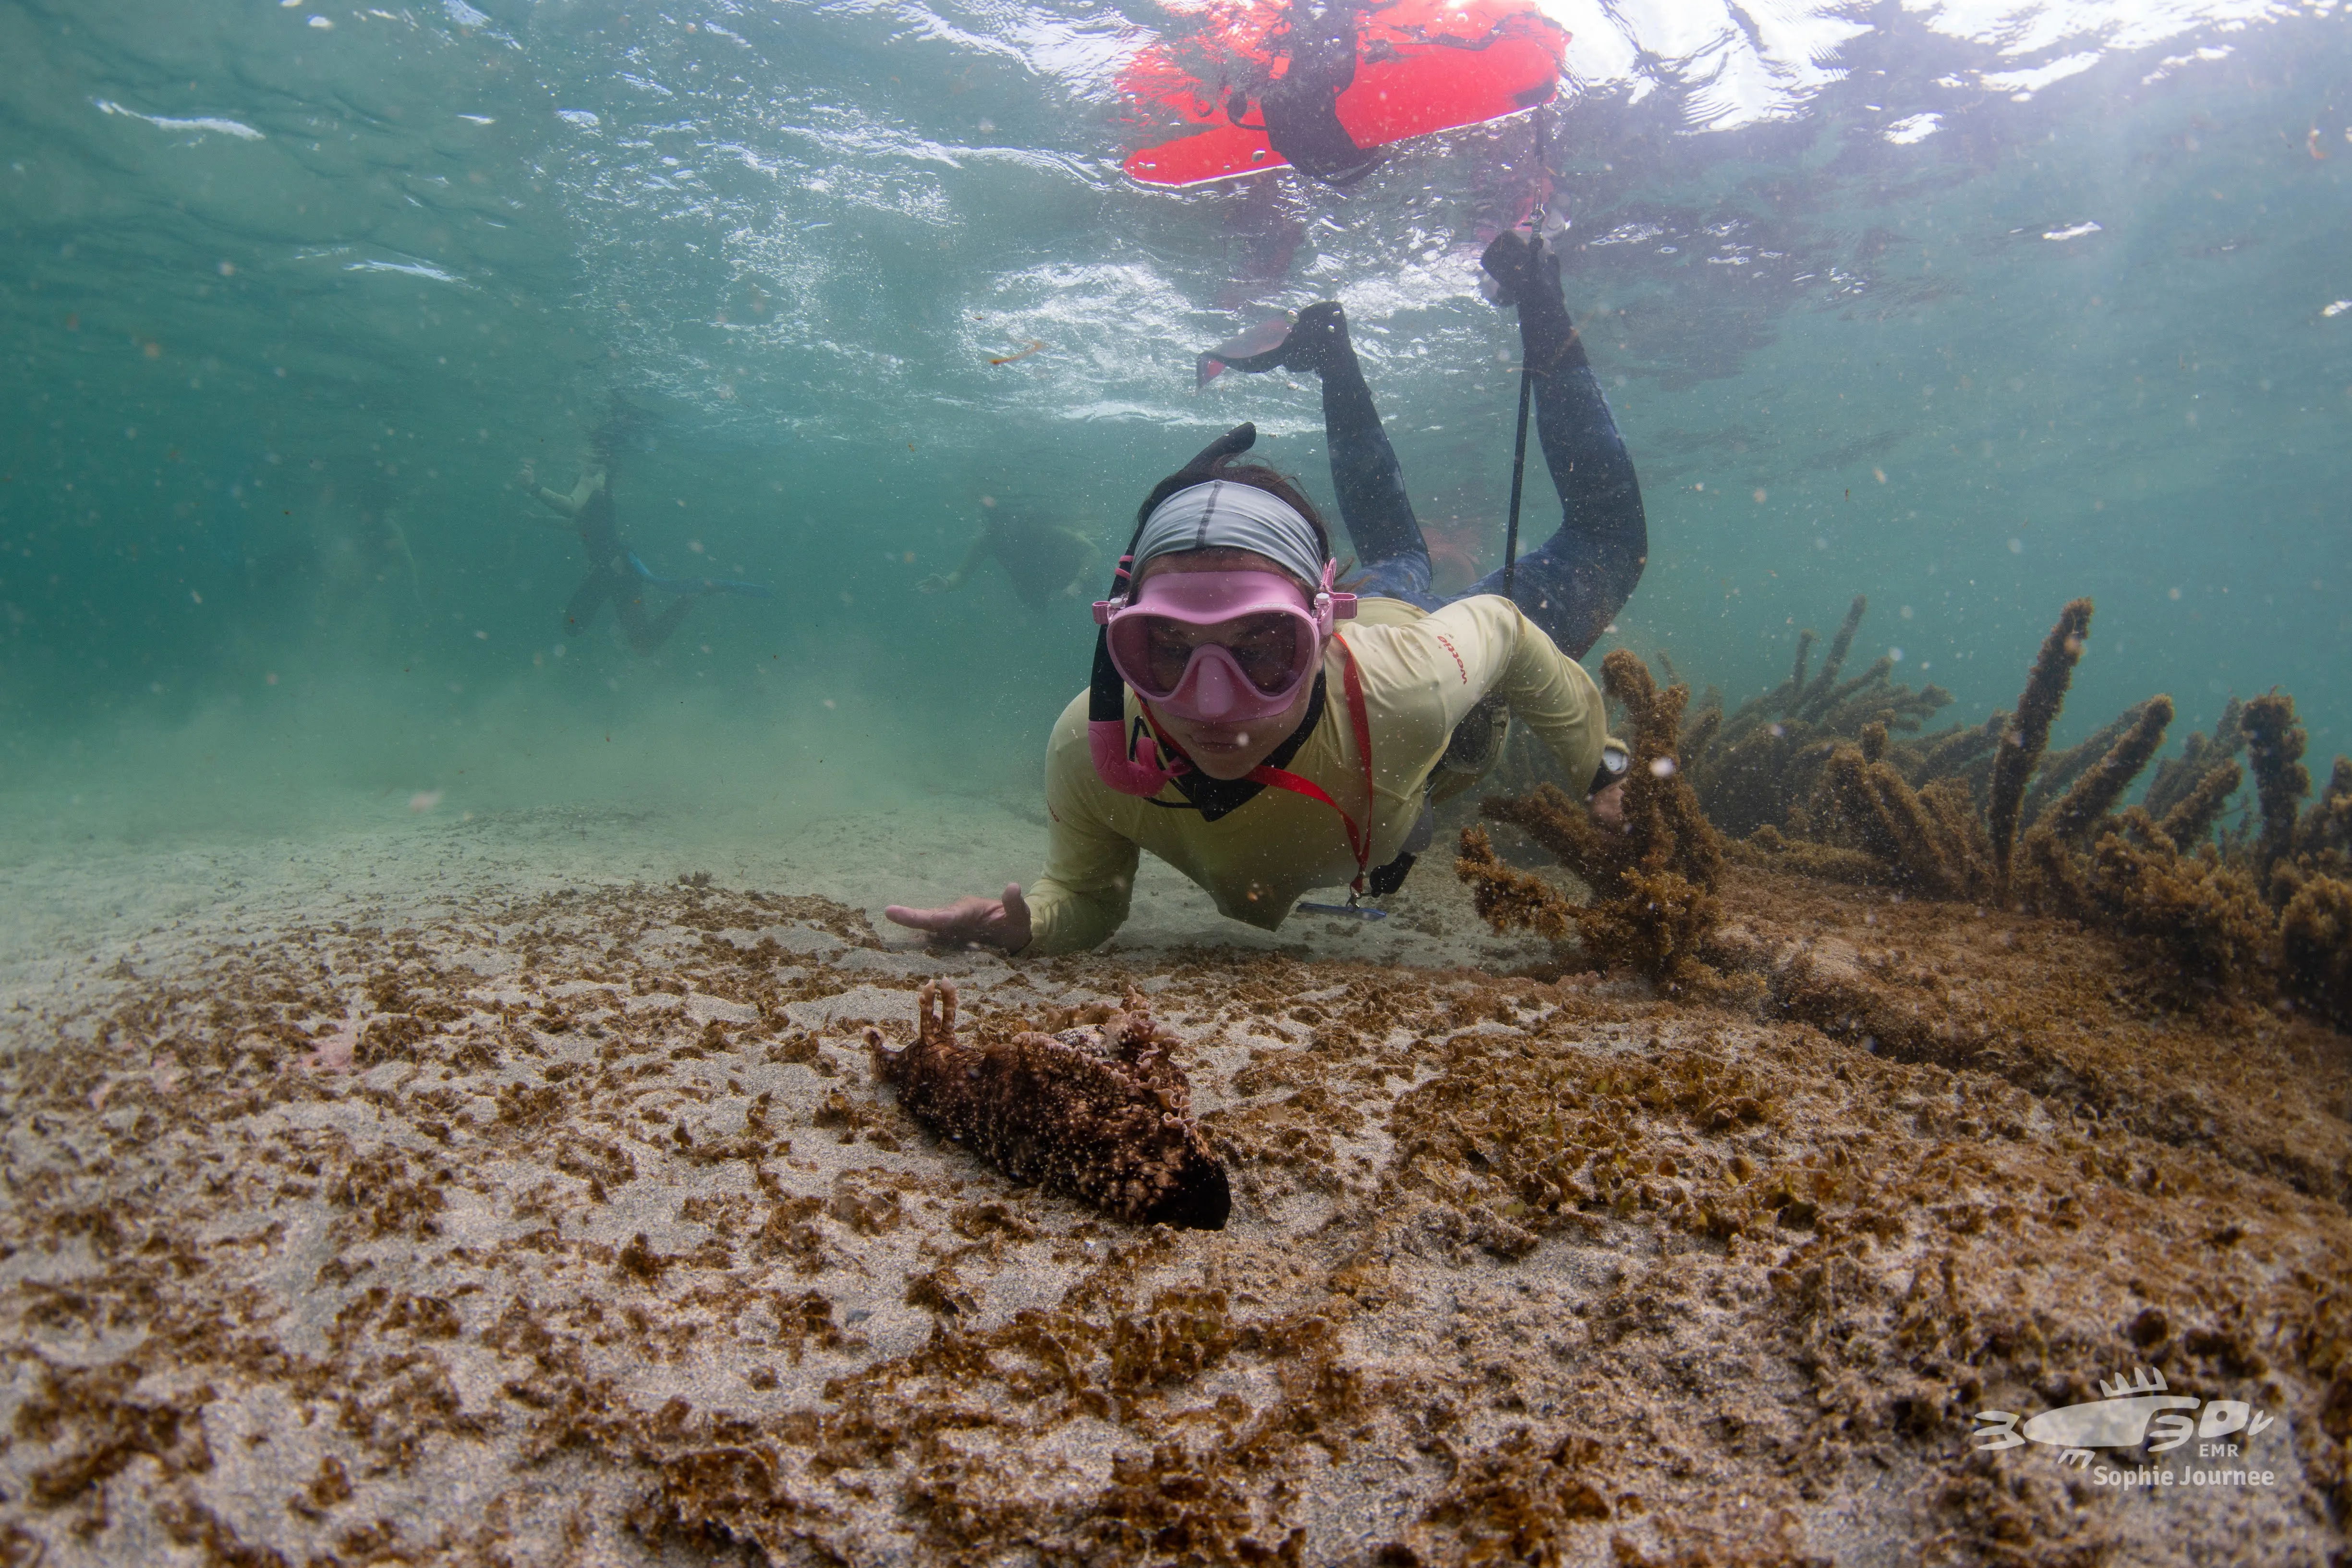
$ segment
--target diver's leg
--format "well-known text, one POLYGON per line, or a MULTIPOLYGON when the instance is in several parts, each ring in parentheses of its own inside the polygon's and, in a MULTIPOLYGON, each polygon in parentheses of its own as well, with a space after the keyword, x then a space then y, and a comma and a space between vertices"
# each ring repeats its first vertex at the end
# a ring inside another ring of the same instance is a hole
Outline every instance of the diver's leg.
POLYGON ((1350 342, 1342 308, 1335 301, 1322 301, 1304 310, 1281 342, 1253 355, 1230 357, 1217 350, 1207 357, 1232 368, 1252 373, 1286 369, 1317 372, 1320 380, 1330 468, 1341 518, 1365 577, 1351 584, 1360 595, 1400 598, 1434 608, 1428 594, 1432 570, 1426 545, 1407 496, 1399 462, 1386 437, 1369 386, 1350 342))
POLYGON ((615 607, 632 649, 640 655, 650 654, 661 647, 680 626, 699 595, 679 595, 657 616, 648 618, 642 601, 643 587, 634 592, 625 592, 615 596, 615 607))
MULTIPOLYGON (((1518 307, 1524 361, 1534 371, 1536 416, 1540 444, 1564 512, 1559 531, 1517 563, 1513 595, 1525 613, 1575 658, 1590 649, 1630 597, 1647 561, 1646 522, 1635 471, 1563 302, 1556 255, 1536 252, 1519 234, 1508 230, 1489 247, 1483 263, 1502 288, 1502 302, 1518 307)), ((1500 570, 1469 589, 1472 594, 1502 592, 1500 570)))
POLYGON ((609 574, 602 571, 593 571, 575 591, 564 611, 562 624, 568 636, 583 633, 592 622, 605 598, 611 595, 613 585, 609 574))
POLYGON ((1287 368, 1316 371, 1320 380, 1330 469, 1341 519, 1361 567, 1370 577, 1358 590, 1419 602, 1427 596, 1432 569, 1427 549, 1406 491, 1399 462, 1385 433, 1367 381, 1351 344, 1342 308, 1335 301, 1324 301, 1303 310, 1282 348, 1283 363, 1287 368))

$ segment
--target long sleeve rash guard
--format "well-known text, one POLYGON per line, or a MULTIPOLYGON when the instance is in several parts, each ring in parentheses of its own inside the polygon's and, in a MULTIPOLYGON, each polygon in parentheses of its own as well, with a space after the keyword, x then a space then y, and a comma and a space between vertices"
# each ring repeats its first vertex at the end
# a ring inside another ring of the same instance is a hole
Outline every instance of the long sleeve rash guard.
MULTIPOLYGON (((1087 740, 1087 698, 1082 693, 1064 710, 1048 744, 1046 782, 1051 829, 1046 871, 1029 890, 1034 934, 1024 957, 1088 949, 1110 936, 1127 918, 1139 854, 1148 849, 1208 891, 1224 915, 1266 929, 1277 928, 1306 891, 1349 883, 1359 870, 1341 817, 1331 806, 1283 789, 1264 788, 1244 805, 1208 822, 1171 783, 1148 800, 1118 793, 1102 783, 1093 768, 1087 740)), ((1423 811, 1431 777, 1455 727, 1476 702, 1494 693, 1549 747, 1570 779, 1580 784, 1595 775, 1606 739, 1604 700, 1591 678, 1506 598, 1480 595, 1428 613, 1393 598, 1367 599, 1340 633, 1359 663, 1373 754, 1370 866, 1393 859, 1423 811)), ((1327 697, 1317 727, 1286 766, 1320 787, 1360 824, 1364 820, 1365 780, 1343 698, 1344 667, 1339 648, 1327 647, 1323 667, 1327 697)), ((1129 734, 1141 709, 1131 689, 1126 694, 1129 734)))

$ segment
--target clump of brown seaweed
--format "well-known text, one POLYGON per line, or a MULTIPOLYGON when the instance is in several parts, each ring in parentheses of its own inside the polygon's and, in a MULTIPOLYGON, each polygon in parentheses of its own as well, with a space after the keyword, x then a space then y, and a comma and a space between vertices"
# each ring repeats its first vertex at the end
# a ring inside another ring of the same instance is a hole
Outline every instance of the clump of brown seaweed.
POLYGON ((1873 723, 1889 731, 1884 758, 1908 782, 1988 768, 1999 729, 1950 730, 1916 743, 1895 741, 1896 734, 1916 733, 1927 720, 1953 700, 1950 693, 1932 685, 1918 692, 1892 682, 1894 658, 1884 655, 1853 680, 1839 679, 1868 604, 1857 595, 1816 673, 1808 672, 1816 633, 1801 632, 1793 672, 1785 682, 1726 715, 1719 694, 1711 689, 1691 715, 1678 743, 1685 774, 1711 822, 1732 837, 1745 838, 1765 826, 1808 834, 1805 811, 1841 740, 1857 742, 1873 723))
POLYGON ((1481 827, 1465 829, 1456 873, 1473 886, 1475 906, 1496 931, 1523 927, 1561 943, 1573 924, 1594 956, 1673 985, 1687 978, 1702 942, 1719 918, 1715 894, 1723 851, 1676 760, 1677 734, 1689 690, 1679 683, 1661 691, 1640 658, 1621 648, 1603 659, 1602 685, 1625 710, 1632 728, 1633 756, 1625 785, 1622 830, 1600 826, 1580 806, 1549 784, 1524 798, 1491 797, 1482 804, 1481 815, 1520 826, 1593 890, 1592 904, 1578 909, 1543 880, 1503 864, 1481 827))
POLYGON ((2078 920, 2151 943, 2172 986, 2282 995, 2352 1021, 2352 761, 2339 759, 2322 799, 2305 811, 2312 780, 2301 759, 2307 742, 2290 697, 2275 692, 2228 706, 2211 737, 2193 735, 2179 756, 2161 763, 2138 805, 2123 802, 2162 749, 2175 704, 2159 693, 2116 717, 2078 745, 2053 753, 2047 744, 2089 633, 2094 605, 2085 598, 2067 603, 2039 651, 2015 710, 1908 742, 1896 739, 1951 700, 1939 688, 1915 692, 1889 682, 1886 658, 1853 682, 1835 679, 1866 604, 1857 596, 1818 676, 1804 673, 1812 635, 1803 635, 1790 680, 1725 720, 1717 702, 1701 708, 1678 739, 1694 789, 1711 817, 1745 836, 1740 852, 1786 868, 1938 899, 2000 902, 2078 920), (2241 750, 2253 772, 2260 821, 2219 833, 2216 826, 2244 778, 2241 750))
POLYGON ((1527 928, 1560 943, 1574 928, 1595 956, 1667 982, 1684 980, 1717 916, 1712 897, 1724 828, 1746 862, 1930 899, 1998 904, 2069 918, 2140 941, 2163 990, 2284 999, 2352 1024, 2352 760, 2338 758, 2323 795, 2311 806, 2305 736, 2290 697, 2275 692, 2228 706, 2210 737, 2200 734, 2158 768, 2139 805, 2125 801, 2163 747, 2175 704, 2159 693, 2116 716, 2079 744, 2053 753, 2048 742, 2087 641, 2094 608, 2088 598, 2067 603, 2042 646, 2015 708, 1978 723, 1918 733, 1951 694, 1894 684, 1891 656, 1850 680, 1839 678, 1868 605, 1855 597, 1818 672, 1807 673, 1814 634, 1803 632, 1790 679, 1727 717, 1715 692, 1683 723, 1685 687, 1658 692, 1640 659, 1622 649, 1604 661, 1604 683, 1635 724, 1637 758, 1628 794, 1628 832, 1612 835, 1548 784, 1519 798, 1488 798, 1481 815, 1519 826, 1593 889, 1593 904, 1580 909, 1542 879, 1503 864, 1482 829, 1465 830, 1458 870, 1495 929, 1527 928), (2251 768, 2258 808, 2234 831, 2218 825, 2251 768))
POLYGON ((1205 1229, 1222 1229, 1231 1210, 1227 1173, 1192 1121, 1189 1083, 1169 1052, 1174 1037, 1155 1027, 1141 994, 1129 991, 1126 1009, 1100 1026, 1066 1030, 1059 1037, 1027 1030, 1004 1040, 967 1048, 955 1041, 956 989, 950 982, 926 982, 918 997, 918 1040, 908 1047, 893 1050, 876 1028, 866 1036, 878 1074, 897 1088, 902 1108, 933 1131, 960 1141, 1013 1177, 1080 1197, 1127 1221, 1205 1229))

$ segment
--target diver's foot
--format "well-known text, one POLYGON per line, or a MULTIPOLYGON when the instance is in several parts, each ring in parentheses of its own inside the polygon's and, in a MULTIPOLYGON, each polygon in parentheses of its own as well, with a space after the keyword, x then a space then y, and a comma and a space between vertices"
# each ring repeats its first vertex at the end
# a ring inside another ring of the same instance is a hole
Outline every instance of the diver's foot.
POLYGON ((1314 303, 1301 311, 1283 348, 1286 368, 1320 373, 1352 359, 1352 350, 1343 309, 1336 300, 1314 303))
POLYGON ((1533 300, 1561 299, 1558 253, 1536 242, 1529 235, 1516 227, 1498 234, 1482 254, 1481 267, 1491 281, 1489 296, 1499 308, 1511 308, 1533 300))
POLYGON ((1342 363, 1352 353, 1343 310, 1339 301, 1326 300, 1304 309, 1281 340, 1249 353, 1264 340, 1255 333, 1246 334, 1202 356, 1226 367, 1248 373, 1261 373, 1282 369, 1321 372, 1327 365, 1342 363))

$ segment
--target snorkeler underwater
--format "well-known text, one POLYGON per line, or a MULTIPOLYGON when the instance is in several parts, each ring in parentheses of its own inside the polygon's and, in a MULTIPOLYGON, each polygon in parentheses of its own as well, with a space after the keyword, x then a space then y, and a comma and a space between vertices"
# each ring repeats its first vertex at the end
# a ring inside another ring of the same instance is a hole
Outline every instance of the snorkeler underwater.
POLYGON ((2352 1550, 2352 16, 2337 0, 1744 8, 1716 0, 948 4, 0 0, 0 1563, 2303 1563, 2352 1550))

